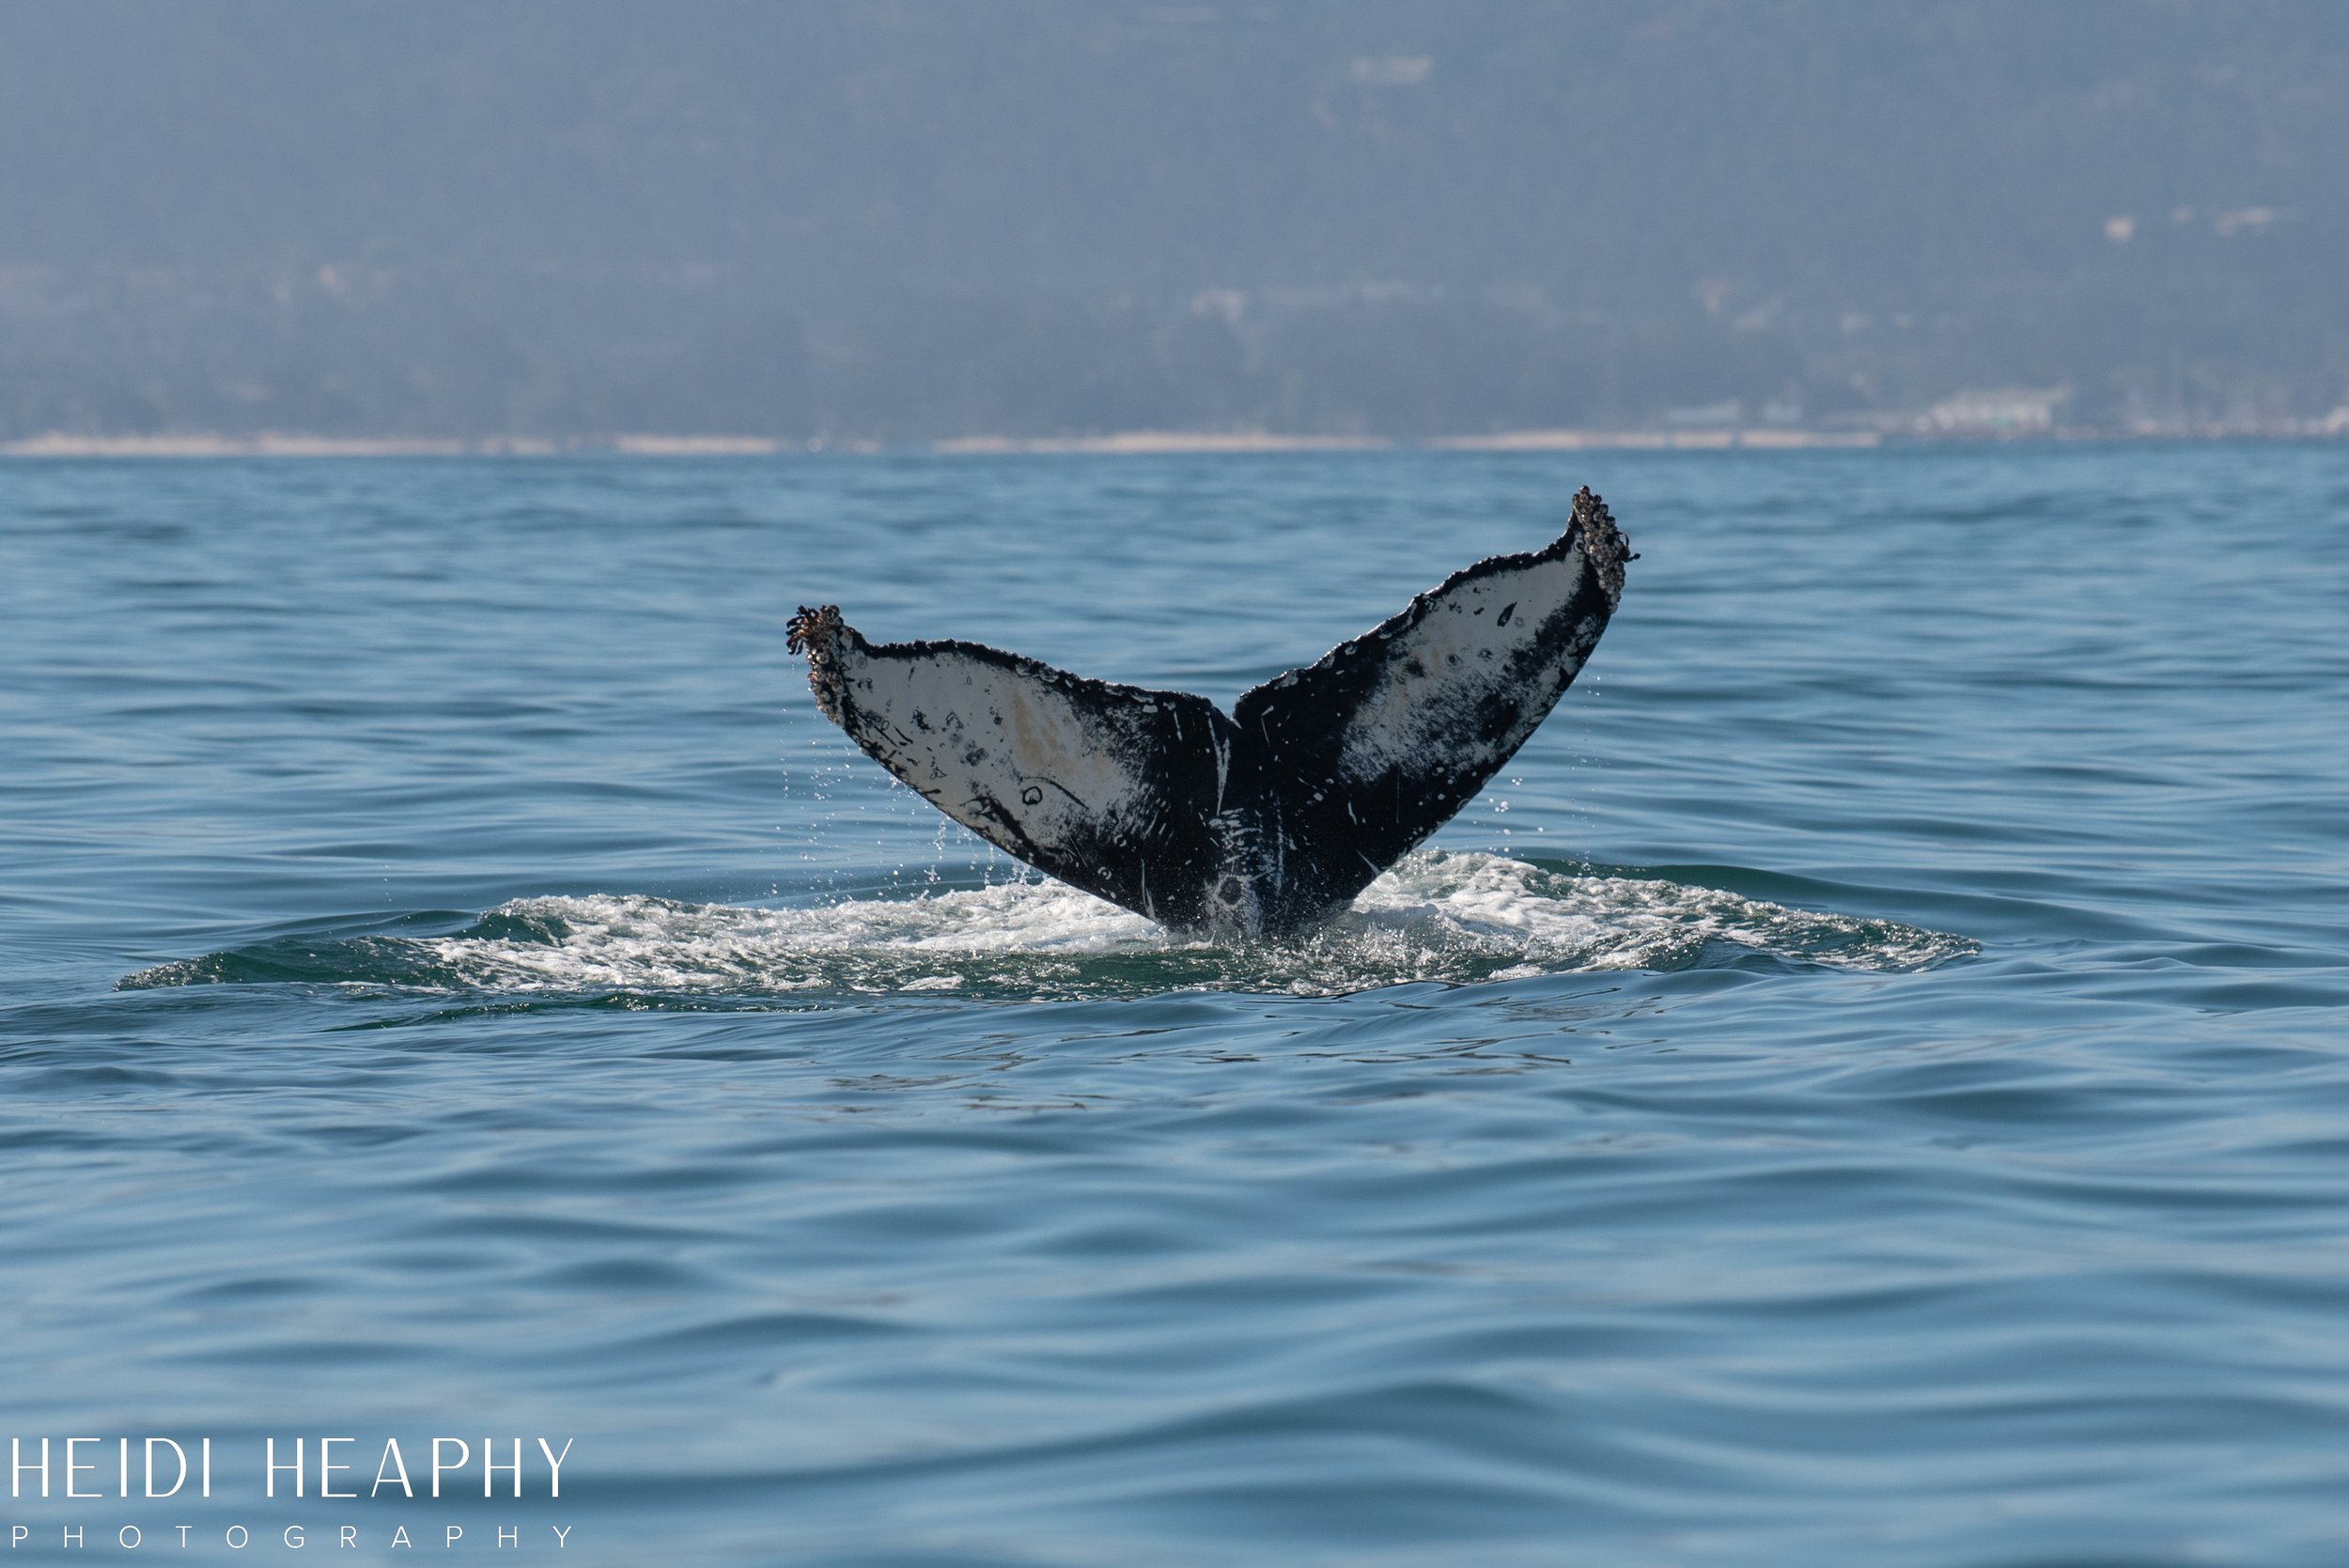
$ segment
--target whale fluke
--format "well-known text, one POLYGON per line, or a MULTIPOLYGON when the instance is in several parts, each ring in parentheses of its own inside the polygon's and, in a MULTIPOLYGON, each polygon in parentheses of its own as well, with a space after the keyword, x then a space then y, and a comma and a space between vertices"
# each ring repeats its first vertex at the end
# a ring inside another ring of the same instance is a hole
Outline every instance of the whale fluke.
POLYGON ((956 641, 870 644, 832 607, 802 608, 789 624, 789 649, 806 654, 817 704, 859 747, 952 818, 1048 874, 1174 927, 1226 939, 1286 939, 1326 919, 1474 797, 1548 715, 1595 647, 1621 596, 1629 548, 1600 499, 1582 489, 1565 532, 1541 551, 1489 558, 1456 573, 1375 629, 1242 695, 1228 717, 1201 696, 1094 681, 994 648, 956 641))

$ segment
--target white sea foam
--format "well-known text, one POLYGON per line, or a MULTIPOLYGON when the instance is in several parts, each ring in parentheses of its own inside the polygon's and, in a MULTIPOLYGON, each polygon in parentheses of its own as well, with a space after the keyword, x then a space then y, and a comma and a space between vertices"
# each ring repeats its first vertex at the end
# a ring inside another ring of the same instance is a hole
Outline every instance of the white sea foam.
POLYGON ((1859 970, 1912 969, 1973 950, 1970 941, 1914 927, 1812 911, 1666 880, 1563 873, 1493 855, 1418 852, 1377 879, 1338 921, 1298 946, 1233 950, 1187 941, 1139 917, 1058 882, 1019 882, 900 900, 861 900, 790 908, 689 905, 635 895, 529 898, 504 905, 465 933, 399 942, 418 967, 443 985, 527 991, 945 992, 1034 996, 1102 995, 1190 987, 1329 993, 1417 981, 1506 980, 1586 970, 1676 969, 1747 953, 1859 970))

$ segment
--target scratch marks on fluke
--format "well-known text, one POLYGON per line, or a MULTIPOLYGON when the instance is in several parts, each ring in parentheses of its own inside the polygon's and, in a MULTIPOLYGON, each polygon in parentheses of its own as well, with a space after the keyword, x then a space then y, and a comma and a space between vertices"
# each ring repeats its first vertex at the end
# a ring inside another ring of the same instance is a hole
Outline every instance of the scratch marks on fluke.
POLYGON ((1003 651, 958 641, 870 644, 831 606, 801 608, 789 623, 789 649, 806 655, 817 706, 866 753, 955 820, 1054 877, 1174 927, 1231 939, 1288 938, 1326 919, 1474 797, 1548 715, 1591 653, 1620 598, 1630 551, 1602 502, 1582 489, 1565 532, 1542 551, 1490 558, 1460 571, 1375 629, 1243 695, 1228 717, 1201 696, 1092 681, 1003 651))

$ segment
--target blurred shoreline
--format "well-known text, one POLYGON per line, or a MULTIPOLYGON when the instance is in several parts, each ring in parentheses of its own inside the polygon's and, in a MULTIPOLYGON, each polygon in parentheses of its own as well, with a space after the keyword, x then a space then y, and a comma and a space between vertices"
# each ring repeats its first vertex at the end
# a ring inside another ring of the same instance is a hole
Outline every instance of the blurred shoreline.
POLYGON ((2253 426, 2163 427, 2120 429, 2087 427, 2022 431, 1741 428, 1530 429, 1423 438, 1231 431, 1142 430, 1079 436, 1025 438, 975 436, 908 442, 817 438, 804 441, 744 435, 614 435, 554 438, 345 437, 293 432, 91 435, 56 432, 0 442, 0 458, 542 458, 598 455, 675 458, 734 458, 801 454, 1076 455, 1183 455, 1420 450, 1493 453, 1626 450, 1846 450, 1898 446, 2235 442, 2349 442, 2349 420, 2337 413, 2329 420, 2253 426))

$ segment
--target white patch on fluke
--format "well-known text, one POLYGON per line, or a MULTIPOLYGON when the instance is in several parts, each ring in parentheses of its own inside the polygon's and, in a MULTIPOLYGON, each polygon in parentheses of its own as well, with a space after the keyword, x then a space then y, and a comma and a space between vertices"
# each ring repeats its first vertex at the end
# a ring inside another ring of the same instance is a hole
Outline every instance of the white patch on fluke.
POLYGON ((1350 780, 1366 783, 1429 753, 1443 751, 1462 770, 1493 768, 1512 753, 1550 706, 1575 669, 1552 666, 1524 679, 1513 674, 1510 663, 1530 631, 1569 606, 1581 586, 1586 567, 1581 551, 1471 580, 1431 598, 1427 613, 1415 624, 1396 633, 1383 658, 1380 680, 1348 722, 1340 764, 1350 780), (1458 719, 1503 686, 1528 690, 1522 705, 1533 721, 1496 743, 1462 746, 1455 737, 1458 719))
POLYGON ((1081 826, 1117 822, 1146 783, 1122 760, 1108 736, 1052 681, 953 651, 940 650, 920 660, 871 658, 852 646, 838 654, 841 675, 852 697, 858 723, 885 747, 901 777, 950 817, 987 835, 992 820, 980 802, 988 801, 1033 841, 1049 845, 1062 842, 1081 826))

